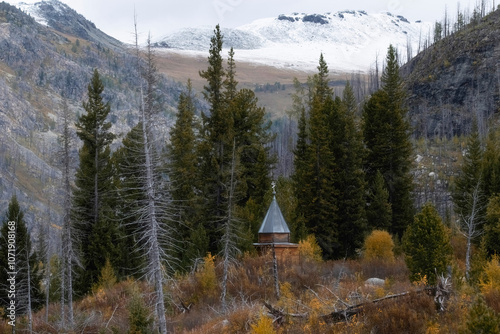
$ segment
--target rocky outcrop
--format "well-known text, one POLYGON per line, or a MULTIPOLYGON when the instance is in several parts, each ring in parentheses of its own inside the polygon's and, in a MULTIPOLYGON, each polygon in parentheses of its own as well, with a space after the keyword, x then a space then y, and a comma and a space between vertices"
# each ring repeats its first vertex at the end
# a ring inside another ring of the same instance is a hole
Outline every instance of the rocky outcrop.
POLYGON ((488 121, 500 110, 500 8, 483 18, 478 22, 472 23, 462 29, 439 41, 418 55, 402 67, 402 73, 405 78, 408 95, 408 104, 412 125, 418 135, 437 136, 447 136, 467 134, 470 128, 471 120, 477 118, 480 129, 484 130, 488 121))

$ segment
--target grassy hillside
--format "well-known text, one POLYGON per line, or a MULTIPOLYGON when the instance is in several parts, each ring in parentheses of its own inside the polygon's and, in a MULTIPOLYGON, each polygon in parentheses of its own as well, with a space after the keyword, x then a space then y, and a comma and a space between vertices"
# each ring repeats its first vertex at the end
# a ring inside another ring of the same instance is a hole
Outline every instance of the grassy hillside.
MULTIPOLYGON (((307 82, 308 76, 314 75, 314 72, 301 71, 288 69, 282 69, 270 66, 249 63, 247 62, 236 61, 236 79, 239 83, 240 88, 247 88, 255 91, 256 86, 261 85, 280 83, 286 89, 280 89, 275 92, 266 92, 256 91, 256 96, 258 97, 260 105, 265 107, 272 119, 283 117, 292 104, 291 94, 294 94, 293 83, 295 77, 302 83, 307 82)), ((199 76, 199 71, 206 70, 207 66, 208 49, 206 55, 190 55, 181 54, 171 51, 159 49, 156 54, 158 67, 159 71, 174 80, 185 84, 190 78, 194 89, 198 92, 200 98, 206 81, 199 76)), ((329 75, 334 88, 342 88, 347 80, 352 76, 349 72, 329 75)), ((362 76, 364 80, 367 78, 362 76)))

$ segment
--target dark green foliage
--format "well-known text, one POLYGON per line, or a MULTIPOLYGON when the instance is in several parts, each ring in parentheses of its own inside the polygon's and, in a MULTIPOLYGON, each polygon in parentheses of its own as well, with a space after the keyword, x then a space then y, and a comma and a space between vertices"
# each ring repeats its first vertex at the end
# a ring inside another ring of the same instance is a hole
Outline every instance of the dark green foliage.
POLYGON ((478 230, 482 229, 486 213, 487 199, 484 195, 484 187, 482 183, 483 172, 483 151, 476 122, 474 122, 472 131, 467 140, 466 150, 459 176, 455 180, 452 195, 455 211, 460 220, 464 220, 475 219, 472 223, 476 225, 478 230), (478 201, 473 201, 475 196, 478 201))
POLYGON ((309 119, 303 106, 300 114, 298 139, 295 151, 295 172, 292 178, 294 182, 295 192, 297 199, 296 226, 304 225, 310 233, 314 233, 326 259, 330 259, 355 255, 355 249, 361 247, 366 230, 365 203, 364 194, 365 184, 363 166, 364 149, 361 135, 356 118, 356 104, 351 87, 347 85, 344 94, 344 99, 334 98, 331 90, 328 86, 328 68, 321 55, 317 73, 314 77, 309 106, 309 119))
MULTIPOLYGON (((221 223, 227 215, 229 194, 228 189, 230 181, 232 162, 233 143, 235 143, 235 159, 238 163, 235 172, 234 179, 236 186, 235 199, 238 206, 242 209, 251 200, 258 206, 258 212, 253 212, 257 217, 264 212, 263 203, 264 195, 270 184, 270 170, 275 160, 269 156, 269 144, 273 137, 269 133, 270 123, 265 120, 265 110, 257 105, 257 100, 253 92, 247 89, 237 90, 236 67, 234 60, 234 50, 230 50, 227 71, 223 68, 223 60, 221 55, 223 39, 218 25, 214 32, 209 52, 208 69, 200 72, 200 76, 208 81, 203 94, 210 106, 210 115, 202 114, 202 122, 199 141, 197 148, 197 154, 199 158, 197 173, 199 178, 198 205, 198 222, 204 225, 206 235, 209 239, 209 250, 215 253, 220 236, 219 229, 221 223)), ((252 221, 250 230, 254 230, 256 221, 252 221)))
POLYGON ((76 288, 81 293, 88 292, 92 284, 96 283, 100 269, 105 265, 105 258, 110 258, 114 265, 119 255, 114 240, 117 240, 118 232, 117 224, 111 219, 114 196, 111 196, 113 170, 110 161, 110 150, 109 146, 115 137, 109 130, 112 124, 106 120, 111 109, 108 103, 104 103, 102 96, 104 88, 97 69, 95 71, 88 88, 88 100, 82 104, 87 114, 80 116, 76 124, 78 137, 83 141, 83 145, 79 152, 80 164, 76 172, 75 179, 76 188, 74 192, 73 215, 77 232, 82 264, 84 269, 80 269, 78 274, 76 288))
POLYGON ((225 214, 226 207, 225 189, 224 185, 228 184, 229 172, 228 167, 231 160, 232 145, 234 136, 233 123, 233 118, 224 98, 224 81, 226 73, 223 66, 222 50, 223 38, 218 25, 211 40, 208 61, 209 65, 206 71, 201 71, 200 76, 208 81, 203 94, 210 106, 210 115, 202 114, 201 142, 198 146, 198 155, 201 160, 198 172, 200 178, 203 182, 200 189, 202 210, 199 217, 205 226, 210 241, 209 250, 216 253, 218 238, 216 232, 221 219, 225 214))
POLYGON ((361 247, 367 230, 367 225, 365 209, 365 173, 363 169, 364 149, 362 134, 357 124, 356 109, 354 94, 348 81, 345 87, 341 104, 338 98, 336 111, 332 110, 330 125, 333 135, 331 147, 337 166, 337 173, 335 179, 335 187, 339 190, 337 206, 338 224, 341 248, 342 256, 354 256, 356 249, 361 247))
POLYGON ((195 109, 191 87, 191 82, 188 80, 187 91, 180 94, 178 106, 178 112, 176 121, 170 132, 170 142, 167 148, 169 163, 169 175, 173 185, 172 190, 172 199, 178 203, 179 209, 177 224, 177 230, 179 234, 179 239, 187 244, 178 245, 181 250, 179 257, 183 266, 188 266, 192 260, 198 257, 203 257, 208 249, 202 245, 196 236, 195 230, 197 203, 195 194, 198 187, 198 178, 196 178, 198 158, 196 155, 196 149, 197 141, 196 134, 199 130, 199 126, 195 119, 195 109), (201 250, 200 252, 184 251, 185 248, 192 249, 194 246, 201 250))
POLYGON ((119 231, 119 239, 115 241, 120 252, 120 263, 116 263, 115 267, 120 278, 121 277, 132 276, 140 274, 140 269, 145 267, 144 258, 140 256, 138 241, 139 237, 138 232, 140 229, 139 223, 140 207, 145 200, 145 196, 142 190, 143 185, 141 181, 143 172, 141 168, 145 164, 143 150, 144 146, 142 132, 142 123, 138 123, 126 136, 122 141, 122 147, 115 152, 112 159, 114 166, 115 173, 114 178, 114 183, 118 200, 115 206, 115 218, 120 222, 119 231))
POLYGON ((389 193, 385 185, 385 182, 383 176, 378 169, 368 196, 368 202, 371 204, 367 207, 366 212, 369 229, 385 230, 389 230, 392 220, 392 212, 391 205, 389 202, 389 193))
POLYGON ((222 109, 223 99, 223 86, 225 74, 225 71, 223 67, 223 61, 221 53, 222 52, 223 38, 219 25, 217 25, 214 31, 214 35, 211 40, 208 59, 209 65, 206 71, 200 71, 200 76, 208 81, 203 93, 205 99, 209 102, 211 114, 214 114, 220 113, 220 109, 222 109))
POLYGON ((196 186, 194 175, 195 175, 197 162, 196 151, 196 133, 199 127, 195 119, 195 109, 190 81, 188 81, 187 88, 187 92, 182 92, 179 98, 177 119, 170 132, 170 142, 167 147, 169 162, 170 177, 174 185, 172 192, 173 199, 179 201, 179 200, 188 201, 184 207, 189 207, 193 199, 196 186))
POLYGON ((299 216, 304 205, 310 201, 306 195, 307 183, 306 177, 307 167, 307 152, 308 142, 307 119, 305 110, 303 108, 300 113, 298 124, 298 129, 297 142, 294 151, 294 174, 292 175, 295 191, 295 195, 297 199, 297 210, 300 210, 295 214, 299 216))
POLYGON ((132 295, 128 306, 129 316, 129 330, 128 334, 145 334, 152 333, 151 329, 150 329, 153 322, 153 318, 143 299, 141 295, 136 292, 132 295))
MULTIPOLYGON (((246 89, 241 89, 236 94, 233 99, 228 102, 228 108, 230 109, 233 119, 233 126, 241 171, 239 186, 243 196, 239 199, 238 203, 241 207, 252 197, 258 206, 263 206, 264 195, 269 188, 270 182, 270 178, 269 171, 275 160, 270 154, 269 149, 269 144, 273 138, 270 134, 270 127, 271 123, 266 121, 264 108, 257 106, 258 101, 253 91, 246 89)), ((261 215, 266 209, 261 209, 261 215)))
POLYGON ((382 77, 383 88, 373 94, 366 104, 363 111, 364 127, 363 131, 365 143, 368 150, 366 162, 367 175, 370 189, 373 189, 375 177, 378 169, 384 178, 389 195, 389 201, 392 207, 392 220, 389 232, 401 237, 408 224, 411 222, 414 212, 411 194, 413 187, 413 179, 410 173, 412 160, 411 158, 412 148, 409 136, 410 127, 406 117, 406 111, 403 106, 403 93, 395 49, 391 46, 388 53, 386 67, 382 77))
POLYGON ((487 305, 483 296, 479 294, 473 304, 470 310, 467 318, 465 330, 461 333, 468 334, 495 334, 500 333, 500 317, 496 314, 494 310, 487 305))
POLYGON ((410 272, 410 280, 417 281, 426 276, 428 284, 432 285, 436 284, 436 276, 446 272, 447 268, 451 261, 452 250, 448 234, 436 209, 430 204, 425 204, 420 212, 416 215, 413 223, 409 225, 403 236, 402 244, 405 255, 405 261, 410 272))
POLYGON ((487 208, 486 222, 485 222, 483 239, 486 252, 490 255, 496 254, 500 254, 500 195, 495 195, 490 198, 487 208))
POLYGON ((328 259, 333 259, 338 250, 339 246, 337 219, 336 215, 338 192, 334 184, 334 175, 336 167, 333 153, 330 146, 330 132, 328 128, 328 114, 335 105, 330 95, 322 105, 320 97, 315 97, 310 112, 310 143, 306 151, 307 163, 305 173, 306 182, 304 191, 308 200, 301 209, 303 215, 306 219, 306 226, 310 232, 315 234, 318 243, 323 250, 324 257, 328 259))
POLYGON ((498 136, 498 132, 491 129, 487 139, 482 161, 482 175, 481 175, 483 191, 486 198, 490 198, 492 196, 496 194, 500 194, 500 149, 498 143, 499 138, 498 136))
POLYGON ((39 261, 37 253, 32 249, 32 245, 29 233, 24 218, 24 214, 21 210, 15 194, 10 201, 1 229, 0 236, 0 271, 1 288, 0 291, 0 306, 5 308, 10 305, 11 298, 10 294, 14 293, 13 299, 15 302, 17 316, 26 314, 28 302, 28 266, 29 264, 31 310, 35 311, 41 308, 44 302, 44 296, 40 285, 43 273, 39 268, 39 261), (15 277, 15 291, 10 290, 10 284, 8 280, 12 278, 11 272, 16 272, 15 277), (9 261, 9 255, 15 255, 15 262, 14 267, 11 267, 9 261), (10 231, 10 236, 15 236, 15 243, 9 243, 9 233, 10 231), (13 252, 13 248, 9 248, 9 244, 14 245, 15 252, 13 252), (15 222, 14 225, 8 223, 15 222))
POLYGON ((309 106, 309 118, 306 117, 305 108, 302 108, 299 121, 299 130, 294 162, 295 172, 293 177, 297 203, 297 211, 296 216, 299 222, 303 221, 309 233, 314 233, 323 253, 326 258, 333 258, 335 252, 339 247, 336 213, 336 191, 334 184, 333 171, 335 167, 333 154, 330 145, 331 133, 328 128, 329 114, 334 105, 332 93, 328 86, 328 69, 321 55, 318 68, 319 74, 315 75, 313 88, 309 106))

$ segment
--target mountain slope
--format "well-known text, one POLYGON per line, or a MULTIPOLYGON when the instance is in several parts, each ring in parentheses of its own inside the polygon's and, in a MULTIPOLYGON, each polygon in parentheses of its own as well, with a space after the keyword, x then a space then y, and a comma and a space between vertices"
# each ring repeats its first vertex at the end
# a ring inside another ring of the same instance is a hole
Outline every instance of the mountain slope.
MULTIPOLYGON (((76 120, 77 115, 83 113, 82 102, 86 97, 87 87, 94 68, 98 69, 105 86, 104 94, 105 100, 110 102, 112 129, 119 137, 126 133, 137 121, 136 108, 138 79, 134 65, 136 61, 127 48, 100 32, 89 22, 62 5, 64 20, 53 17, 53 28, 40 24, 32 17, 15 7, 5 3, 0 3, 0 198, 0 208, 6 208, 11 196, 16 192, 23 209, 27 209, 26 218, 29 226, 37 231, 39 226, 34 226, 35 221, 41 223, 60 222, 61 187, 60 182, 61 175, 57 152, 59 146, 57 140, 60 129, 60 118, 64 101, 74 116, 72 121, 76 120), (66 22, 61 28, 56 22, 66 22)), ((175 82, 164 79, 161 86, 166 113, 175 110, 176 98, 183 87, 175 82)), ((58 1, 42 2, 49 12, 56 11, 56 6, 61 5, 58 1)), ((75 140, 72 153, 76 162, 79 141, 75 140)))
POLYGON ((95 24, 89 21, 83 16, 72 9, 68 5, 56 0, 46 0, 32 4, 28 4, 22 2, 16 3, 17 7, 35 19, 38 23, 54 29, 59 32, 87 40, 92 41, 98 41, 107 47, 119 47, 123 46, 121 42, 107 35, 96 27, 95 24))
POLYGON ((408 99, 409 110, 413 125, 418 134, 450 136, 468 133, 472 118, 477 118, 481 130, 485 129, 487 123, 495 113, 500 112, 500 8, 476 22, 471 24, 434 44, 401 68, 404 76, 409 94, 408 99))
MULTIPOLYGON (((320 53, 323 52, 331 70, 335 72, 368 71, 378 55, 382 60, 389 45, 393 44, 405 54, 408 46, 415 52, 419 50, 419 41, 430 32, 431 25, 418 21, 413 23, 401 16, 396 16, 389 13, 368 14, 364 11, 346 11, 321 15, 317 14, 304 14, 281 15, 277 18, 269 18, 261 19, 235 29, 222 29, 226 48, 235 47, 235 59, 278 67, 315 71, 320 53)), ((158 46, 188 55, 208 50, 214 27, 206 28, 184 29, 164 37, 157 42, 158 46)))

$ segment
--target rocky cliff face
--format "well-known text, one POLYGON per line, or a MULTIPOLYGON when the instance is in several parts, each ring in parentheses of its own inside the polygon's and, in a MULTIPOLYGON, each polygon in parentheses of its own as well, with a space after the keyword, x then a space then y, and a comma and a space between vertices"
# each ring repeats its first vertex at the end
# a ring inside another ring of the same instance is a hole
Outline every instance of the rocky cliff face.
MULTIPOLYGON (((47 15, 47 25, 37 23, 33 18, 22 11, 5 3, 0 3, 0 218, 6 212, 8 202, 13 194, 17 194, 29 225, 36 235, 41 224, 60 224, 61 174, 57 159, 60 118, 64 100, 75 117, 83 112, 82 103, 86 97, 87 87, 94 68, 98 69, 105 85, 104 98, 110 102, 112 129, 120 138, 137 122, 136 109, 138 80, 134 66, 136 62, 127 48, 98 30, 92 24, 68 8, 64 18, 55 17, 62 13, 51 6, 58 5, 57 1, 40 2, 47 15)), ((182 88, 178 83, 165 79, 161 86, 166 115, 175 109, 176 99, 182 88)), ((74 140, 73 154, 77 162, 78 140, 74 140)))
POLYGON ((409 111, 412 123, 418 135, 436 136, 448 136, 466 134, 470 129, 471 120, 476 117, 480 129, 484 131, 490 119, 500 111, 500 8, 483 18, 478 22, 472 23, 461 30, 439 41, 413 59, 401 68, 406 80, 408 95, 409 111))

